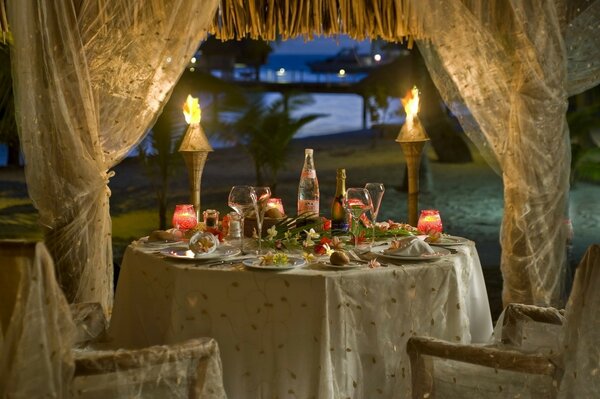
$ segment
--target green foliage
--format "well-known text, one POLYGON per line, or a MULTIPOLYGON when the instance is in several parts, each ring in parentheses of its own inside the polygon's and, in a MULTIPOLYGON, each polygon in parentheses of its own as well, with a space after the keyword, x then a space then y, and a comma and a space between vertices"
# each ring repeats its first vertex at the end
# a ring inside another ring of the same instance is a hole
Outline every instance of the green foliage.
POLYGON ((228 142, 241 145, 253 158, 255 166, 257 185, 269 185, 274 192, 276 187, 278 174, 287 164, 289 143, 301 127, 324 115, 322 114, 310 114, 297 117, 291 116, 292 111, 296 111, 313 100, 307 96, 290 96, 286 104, 285 98, 279 99, 267 105, 262 97, 250 101, 246 107, 235 121, 222 129, 221 136, 228 142))
POLYGON ((567 119, 569 126, 571 141, 571 181, 572 183, 581 178, 600 181, 600 148, 593 138, 591 133, 596 129, 600 129, 600 103, 596 103, 578 110, 567 115, 567 119))

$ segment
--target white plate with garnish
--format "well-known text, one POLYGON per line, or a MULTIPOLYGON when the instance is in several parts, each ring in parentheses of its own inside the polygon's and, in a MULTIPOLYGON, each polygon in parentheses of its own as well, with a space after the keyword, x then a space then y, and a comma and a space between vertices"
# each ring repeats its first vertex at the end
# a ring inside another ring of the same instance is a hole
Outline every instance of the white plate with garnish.
POLYGON ((446 235, 442 235, 439 240, 438 240, 434 242, 429 242, 427 238, 425 238, 425 242, 432 246, 450 246, 461 245, 467 243, 469 240, 465 238, 456 236, 446 235))
POLYGON ((255 269, 266 270, 287 270, 297 268, 302 266, 306 264, 306 261, 302 258, 287 257, 287 263, 277 264, 278 263, 266 264, 260 264, 264 261, 261 258, 247 259, 242 262, 244 266, 255 269))
POLYGON ((201 261, 205 260, 222 258, 237 255, 240 253, 240 249, 228 245, 220 244, 213 252, 204 254, 196 254, 187 247, 183 247, 167 248, 162 250, 160 253, 167 257, 176 259, 185 260, 201 261))

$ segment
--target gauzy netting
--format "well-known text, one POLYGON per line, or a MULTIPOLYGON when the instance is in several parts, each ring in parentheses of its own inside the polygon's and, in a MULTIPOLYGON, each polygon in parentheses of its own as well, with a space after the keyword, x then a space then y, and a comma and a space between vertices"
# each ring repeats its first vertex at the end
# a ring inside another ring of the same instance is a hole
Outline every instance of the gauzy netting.
POLYGON ((46 242, 57 266, 58 277, 69 301, 101 302, 108 312, 112 304, 113 278, 108 179, 111 175, 110 168, 120 161, 139 140, 157 116, 188 61, 204 36, 215 11, 216 0, 114 0, 56 0, 50 1, 10 0, 7 5, 10 27, 15 40, 11 55, 19 133, 26 162, 26 176, 29 194, 40 214, 40 221, 46 229, 46 242))
POLYGON ((565 2, 561 1, 531 1, 425 0, 414 3, 418 14, 425 15, 423 30, 429 39, 417 41, 433 79, 448 106, 459 119, 465 131, 496 170, 502 172, 505 203, 501 234, 502 254, 501 264, 504 281, 503 299, 505 303, 518 302, 542 305, 559 305, 564 302, 563 290, 566 260, 566 232, 564 220, 567 216, 570 161, 569 133, 566 121, 567 96, 597 85, 600 79, 600 1, 565 2))

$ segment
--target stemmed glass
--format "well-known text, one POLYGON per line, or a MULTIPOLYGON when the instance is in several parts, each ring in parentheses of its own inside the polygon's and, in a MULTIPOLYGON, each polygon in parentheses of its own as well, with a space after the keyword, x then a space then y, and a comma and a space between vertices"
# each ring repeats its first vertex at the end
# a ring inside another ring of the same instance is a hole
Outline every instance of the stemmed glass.
POLYGON ((229 194, 228 200, 228 204, 234 211, 240 215, 240 226, 241 230, 240 247, 241 254, 244 254, 243 246, 244 236, 244 223, 245 217, 253 211, 256 211, 257 205, 257 199, 255 191, 252 186, 233 186, 229 194))
POLYGON ((349 188, 346 192, 344 199, 344 209, 351 214, 355 248, 358 248, 358 225, 363 214, 365 214, 370 211, 372 212, 373 206, 370 194, 368 190, 363 188, 349 188))
POLYGON ((373 245, 375 240, 375 225, 380 207, 381 203, 385 190, 383 183, 366 183, 365 188, 368 190, 371 197, 373 207, 371 212, 372 218, 373 231, 373 235, 371 244, 373 245))
POLYGON ((262 241, 262 229, 264 218, 265 213, 267 208, 267 203, 271 196, 271 191, 269 187, 263 187, 253 187, 257 198, 257 211, 256 215, 258 236, 258 254, 262 254, 262 247, 261 249, 262 241))

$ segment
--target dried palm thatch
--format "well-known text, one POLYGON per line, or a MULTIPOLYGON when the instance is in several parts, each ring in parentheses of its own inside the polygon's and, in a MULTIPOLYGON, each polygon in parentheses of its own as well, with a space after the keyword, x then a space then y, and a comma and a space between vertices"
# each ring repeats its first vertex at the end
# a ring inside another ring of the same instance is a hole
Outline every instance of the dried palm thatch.
MULTIPOLYGON (((215 17, 210 31, 222 40, 237 39, 248 37, 267 40, 286 39, 299 36, 311 39, 316 35, 331 36, 345 34, 359 40, 378 37, 395 42, 408 38, 411 45, 413 38, 423 38, 421 25, 416 17, 414 8, 410 6, 410 0, 373 0, 367 1, 343 0, 220 0, 219 9, 215 17)), ((8 21, 6 15, 5 0, 0 0, 0 40, 5 41, 8 33, 8 21)))
POLYGON ((305 0, 301 1, 287 0, 220 0, 219 8, 210 30, 221 40, 236 39, 246 37, 266 40, 285 39, 303 35, 306 39, 311 39, 316 35, 331 36, 345 34, 357 40, 380 37, 386 40, 396 42, 408 38, 410 45, 413 38, 424 38, 422 27, 409 0, 373 0, 367 1, 345 0, 305 0))

